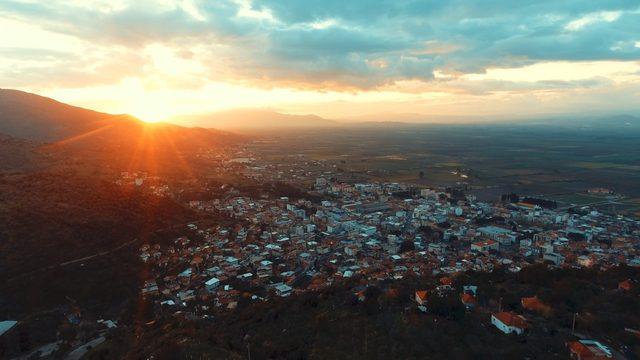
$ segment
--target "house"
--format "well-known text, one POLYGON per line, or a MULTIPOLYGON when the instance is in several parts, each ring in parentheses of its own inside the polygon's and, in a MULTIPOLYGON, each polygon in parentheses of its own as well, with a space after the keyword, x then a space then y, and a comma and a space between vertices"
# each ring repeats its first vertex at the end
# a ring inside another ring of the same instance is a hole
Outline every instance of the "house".
POLYGON ((451 286, 453 282, 451 278, 449 277, 443 277, 439 280, 442 285, 447 285, 451 286))
POLYGON ((0 324, 0 336, 1 336, 12 328, 17 324, 17 321, 9 320, 7 321, 1 321, 0 324))
POLYGON ((544 261, 548 261, 553 263, 553 264, 557 266, 565 262, 565 258, 562 254, 552 252, 548 252, 544 254, 543 259, 544 261))
POLYGON ((446 250, 446 246, 445 244, 437 243, 429 243, 427 247, 427 251, 431 253, 435 253, 435 254, 439 255, 443 254, 446 250))
POLYGON ((278 296, 285 297, 290 295, 293 289, 289 286, 285 284, 279 284, 275 286, 276 293, 278 296))
POLYGON ((471 244, 471 251, 480 252, 486 252, 490 250, 496 250, 496 252, 499 248, 499 243, 495 241, 491 240, 487 240, 485 241, 481 241, 471 244))
POLYGON ((629 291, 633 288, 633 284, 631 280, 629 279, 623 281, 618 284, 618 289, 629 291))
POLYGON ((534 312, 537 312, 545 315, 549 314, 551 310, 550 306, 547 305, 542 302, 535 296, 531 297, 525 297, 521 298, 521 304, 524 309, 534 312))
POLYGON ((112 329, 117 328, 117 322, 115 322, 111 320, 106 320, 100 319, 96 321, 98 322, 97 323, 102 325, 107 329, 112 329))
POLYGON ((513 244, 516 239, 516 234, 512 231, 507 229, 494 226, 486 226, 484 227, 480 227, 476 230, 480 233, 491 239, 496 240, 500 239, 502 242, 509 243, 513 244))
POLYGON ((180 300, 184 302, 186 301, 190 301, 195 299, 195 294, 194 290, 187 290, 179 292, 176 295, 180 300))
POLYGON ((588 256, 584 255, 580 255, 582 256, 578 256, 576 261, 578 265, 582 266, 583 267, 589 267, 593 266, 594 262, 592 258, 588 256))
POLYGON ((415 294, 414 298, 416 302, 419 305, 423 306, 426 304, 427 300, 427 291, 425 290, 418 290, 420 291, 416 291, 415 294))
POLYGON ((207 291, 212 292, 220 285, 220 281, 218 278, 212 277, 212 278, 206 281, 205 284, 207 291))
POLYGON ((567 345, 569 349, 570 358, 578 360, 598 359, 613 358, 612 353, 610 349, 604 345, 597 341, 593 340, 579 340, 577 341, 568 342, 567 345))
POLYGON ((157 295, 159 290, 157 284, 155 280, 149 280, 145 282, 144 286, 141 291, 142 295, 146 296, 147 295, 157 295))
POLYGON ((497 328, 504 333, 507 334, 515 333, 519 335, 523 334, 529 326, 526 319, 521 315, 516 314, 512 312, 501 312, 492 314, 491 319, 491 323, 497 328))
POLYGON ((477 291, 478 287, 474 285, 464 285, 463 288, 463 292, 465 293, 469 293, 475 296, 477 295, 477 291))
POLYGON ((509 246, 515 244, 516 240, 516 237, 511 235, 505 234, 500 234, 493 238, 495 240, 501 245, 505 246, 509 246))
POLYGON ((476 306, 477 302, 476 298, 471 294, 467 293, 463 293, 462 295, 461 293, 461 301, 467 310, 473 309, 476 306))
POLYGON ((190 268, 188 268, 179 274, 178 275, 179 277, 183 277, 187 278, 191 276, 192 274, 192 269, 190 268))

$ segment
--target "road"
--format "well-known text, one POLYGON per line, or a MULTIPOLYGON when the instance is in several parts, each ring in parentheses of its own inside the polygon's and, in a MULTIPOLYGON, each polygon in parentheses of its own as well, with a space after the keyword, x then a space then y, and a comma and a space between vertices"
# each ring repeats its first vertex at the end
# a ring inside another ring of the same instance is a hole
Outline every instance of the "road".
POLYGON ((132 244, 138 241, 138 238, 132 240, 109 250, 102 251, 88 256, 63 262, 58 264, 54 264, 15 276, 7 280, 9 282, 14 281, 18 279, 30 276, 43 271, 50 270, 55 268, 62 267, 84 262, 88 260, 102 256, 108 255, 132 244))
MULTIPOLYGON (((83 257, 66 261, 56 264, 51 265, 17 275, 7 280, 7 282, 11 282, 19 279, 33 275, 43 271, 51 270, 60 267, 64 267, 78 263, 82 263, 95 258, 109 255, 135 243, 140 240, 136 238, 111 249, 102 251, 83 257)), ((154 233, 156 233, 179 227, 184 227, 188 224, 194 223, 198 223, 201 221, 194 221, 167 227, 162 229, 155 230, 154 233)))
POLYGON ((622 205, 622 203, 616 201, 608 200, 601 200, 603 201, 598 201, 590 203, 581 204, 575 205, 570 205, 562 207, 555 209, 557 211, 564 211, 573 208, 588 206, 601 205, 622 205))

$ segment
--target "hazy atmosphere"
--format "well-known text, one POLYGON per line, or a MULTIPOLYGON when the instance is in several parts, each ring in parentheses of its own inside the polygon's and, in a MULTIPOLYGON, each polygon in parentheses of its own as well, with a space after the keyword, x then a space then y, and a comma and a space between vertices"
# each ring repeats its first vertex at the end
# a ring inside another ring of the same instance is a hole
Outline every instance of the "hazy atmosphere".
POLYGON ((332 119, 373 120, 411 113, 418 121, 429 116, 520 117, 587 111, 601 113, 638 113, 640 92, 640 4, 634 0, 507 1, 497 0, 479 2, 394 0, 316 1, 187 0, 49 1, 7 0, 0 2, 0 25, 5 35, 0 38, 0 85, 38 93, 65 102, 111 113, 128 113, 148 121, 165 120, 175 116, 239 108, 265 108, 291 114, 313 114, 332 119))

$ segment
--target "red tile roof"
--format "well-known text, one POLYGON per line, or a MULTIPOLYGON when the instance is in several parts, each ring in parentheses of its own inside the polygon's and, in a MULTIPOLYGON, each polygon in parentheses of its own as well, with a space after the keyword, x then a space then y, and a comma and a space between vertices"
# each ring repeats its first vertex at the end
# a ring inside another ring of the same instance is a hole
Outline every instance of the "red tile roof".
POLYGON ((427 297, 427 291, 425 290, 418 290, 420 291, 416 291, 415 294, 421 301, 425 301, 427 297))
POLYGON ((512 312, 502 312, 498 313, 495 313, 492 315, 503 323, 508 326, 520 328, 525 329, 529 327, 529 325, 524 317, 520 315, 516 314, 512 312))
POLYGON ((579 341, 574 341, 567 343, 571 356, 580 360, 594 359, 605 358, 609 358, 608 354, 603 351, 595 346, 586 346, 583 342, 579 341))
POLYGON ((550 310, 549 306, 541 302, 538 298, 534 296, 535 297, 525 297, 521 299, 521 303, 523 308, 531 311, 542 312, 546 312, 550 310))
POLYGON ((461 300, 463 304, 474 304, 477 302, 476 298, 472 295, 468 293, 463 293, 461 296, 461 300))
POLYGON ((626 290, 628 291, 632 289, 633 285, 632 281, 630 279, 626 279, 628 280, 623 281, 618 284, 618 288, 621 289, 626 290))
POLYGON ((587 347, 578 341, 568 342, 569 351, 575 356, 579 359, 583 359, 591 357, 591 353, 587 347))
POLYGON ((474 245, 479 246, 490 246, 495 244, 497 243, 493 240, 486 240, 484 241, 480 241, 473 243, 474 245))

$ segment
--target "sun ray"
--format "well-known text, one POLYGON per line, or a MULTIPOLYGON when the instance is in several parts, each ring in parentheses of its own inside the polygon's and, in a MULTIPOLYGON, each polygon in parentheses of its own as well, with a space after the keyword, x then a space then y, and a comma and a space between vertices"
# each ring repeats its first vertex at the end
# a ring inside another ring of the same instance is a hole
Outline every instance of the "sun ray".
POLYGON ((196 179, 194 172, 192 168, 186 160, 183 155, 181 151, 179 151, 171 134, 167 134, 166 131, 163 131, 162 134, 166 143, 171 147, 171 151, 174 153, 179 166, 185 171, 189 179, 196 179))
POLYGON ((94 136, 107 130, 113 127, 116 124, 108 124, 103 126, 86 132, 81 134, 69 137, 51 144, 52 146, 61 145, 67 145, 71 143, 75 142, 94 136))

